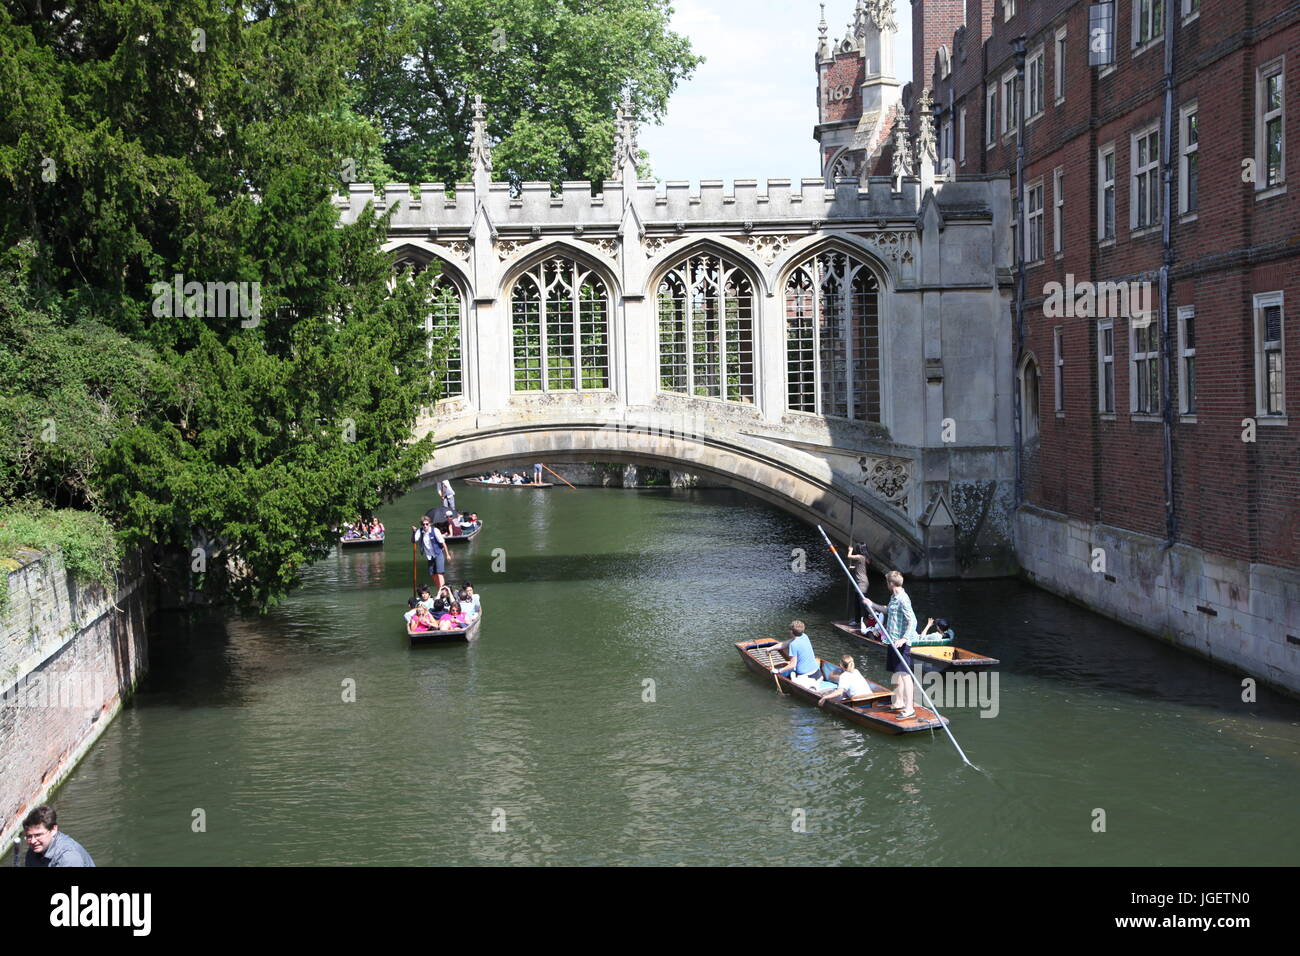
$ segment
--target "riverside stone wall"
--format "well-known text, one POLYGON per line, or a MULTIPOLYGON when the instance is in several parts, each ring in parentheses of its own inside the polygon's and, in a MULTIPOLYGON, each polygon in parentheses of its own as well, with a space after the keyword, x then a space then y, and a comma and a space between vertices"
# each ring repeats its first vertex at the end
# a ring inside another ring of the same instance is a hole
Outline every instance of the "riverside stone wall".
POLYGON ((7 848, 27 811, 43 802, 95 742, 132 693, 147 666, 146 622, 151 598, 140 556, 132 555, 124 564, 112 593, 99 586, 79 584, 67 571, 59 553, 38 556, 8 576, 10 606, 0 618, 0 837, 7 848))

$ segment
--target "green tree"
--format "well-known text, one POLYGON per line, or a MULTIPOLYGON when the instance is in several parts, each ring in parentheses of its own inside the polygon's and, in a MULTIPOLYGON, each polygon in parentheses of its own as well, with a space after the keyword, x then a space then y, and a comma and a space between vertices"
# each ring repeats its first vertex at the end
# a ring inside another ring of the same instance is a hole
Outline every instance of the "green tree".
POLYGON ((668 29, 672 8, 663 0, 363 0, 358 5, 362 46, 357 74, 357 109, 378 124, 385 136, 384 158, 406 182, 454 182, 468 179, 474 96, 481 95, 487 104, 496 178, 513 181, 604 180, 610 176, 616 106, 627 97, 639 122, 661 122, 672 90, 703 61, 692 53, 688 40, 668 29))
POLYGON ((192 548, 200 548, 202 589, 265 606, 286 592, 304 564, 327 553, 333 525, 403 489, 432 454, 430 442, 409 440, 420 409, 435 400, 432 375, 443 350, 429 347, 423 330, 430 275, 403 282, 390 295, 391 261, 382 250, 388 220, 370 215, 342 228, 331 197, 347 176, 384 178, 377 130, 355 112, 348 76, 358 57, 352 5, 339 0, 228 3, 223 0, 127 0, 96 2, 6 0, 0 14, 0 237, 9 247, 28 241, 28 298, 9 307, 13 317, 39 307, 47 312, 28 338, 0 345, 0 361, 19 366, 41 353, 87 356, 80 369, 44 386, 26 379, 1 394, 21 407, 20 438, 26 442, 42 407, 69 395, 87 405, 110 397, 109 426, 72 449, 49 450, 39 468, 0 463, 25 481, 23 495, 100 507, 131 543, 161 543, 190 568, 192 548), (199 296, 178 302, 169 294, 177 283, 239 290, 243 298, 199 296))

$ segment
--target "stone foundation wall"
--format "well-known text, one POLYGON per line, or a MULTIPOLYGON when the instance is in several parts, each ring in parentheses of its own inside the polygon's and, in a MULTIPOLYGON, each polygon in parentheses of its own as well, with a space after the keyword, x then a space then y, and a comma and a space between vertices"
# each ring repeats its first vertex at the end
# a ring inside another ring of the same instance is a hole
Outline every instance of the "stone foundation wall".
POLYGON ((26 812, 43 802, 95 742, 132 693, 147 666, 146 620, 150 609, 150 591, 138 554, 125 561, 113 594, 97 586, 81 586, 67 572, 59 554, 41 556, 7 576, 11 605, 0 619, 0 844, 7 849, 26 812))
POLYGON ((1166 549, 1163 540, 1106 525, 1090 524, 1026 505, 1016 515, 1017 546, 1023 575, 1036 585, 1079 603, 1093 610, 1300 698, 1300 572, 1269 565, 1253 564, 1182 545, 1166 549))

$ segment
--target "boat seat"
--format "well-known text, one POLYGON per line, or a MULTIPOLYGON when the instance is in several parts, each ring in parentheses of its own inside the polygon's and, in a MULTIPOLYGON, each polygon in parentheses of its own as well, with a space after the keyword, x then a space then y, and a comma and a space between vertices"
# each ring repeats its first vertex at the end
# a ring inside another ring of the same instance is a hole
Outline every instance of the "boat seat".
POLYGON ((843 702, 851 705, 872 703, 879 700, 892 697, 894 692, 887 690, 883 690, 867 694, 849 698, 843 702))

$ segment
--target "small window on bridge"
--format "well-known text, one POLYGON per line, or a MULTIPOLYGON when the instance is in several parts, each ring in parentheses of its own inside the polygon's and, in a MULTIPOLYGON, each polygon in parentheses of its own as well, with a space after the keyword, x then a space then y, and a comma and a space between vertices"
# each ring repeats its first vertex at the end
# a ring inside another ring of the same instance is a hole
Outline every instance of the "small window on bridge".
POLYGON ((879 293, 877 280, 864 262, 842 251, 827 251, 807 261, 793 271, 786 283, 787 365, 787 394, 789 410, 871 422, 880 422, 879 293))
POLYGON ((537 264, 516 281, 511 298, 515 391, 609 390, 609 294, 605 282, 575 261, 559 256, 537 264))
POLYGON ((661 389, 669 392, 746 403, 754 402, 753 317, 753 286, 746 274, 736 264, 712 254, 698 254, 683 260, 665 274, 658 287, 661 389))

